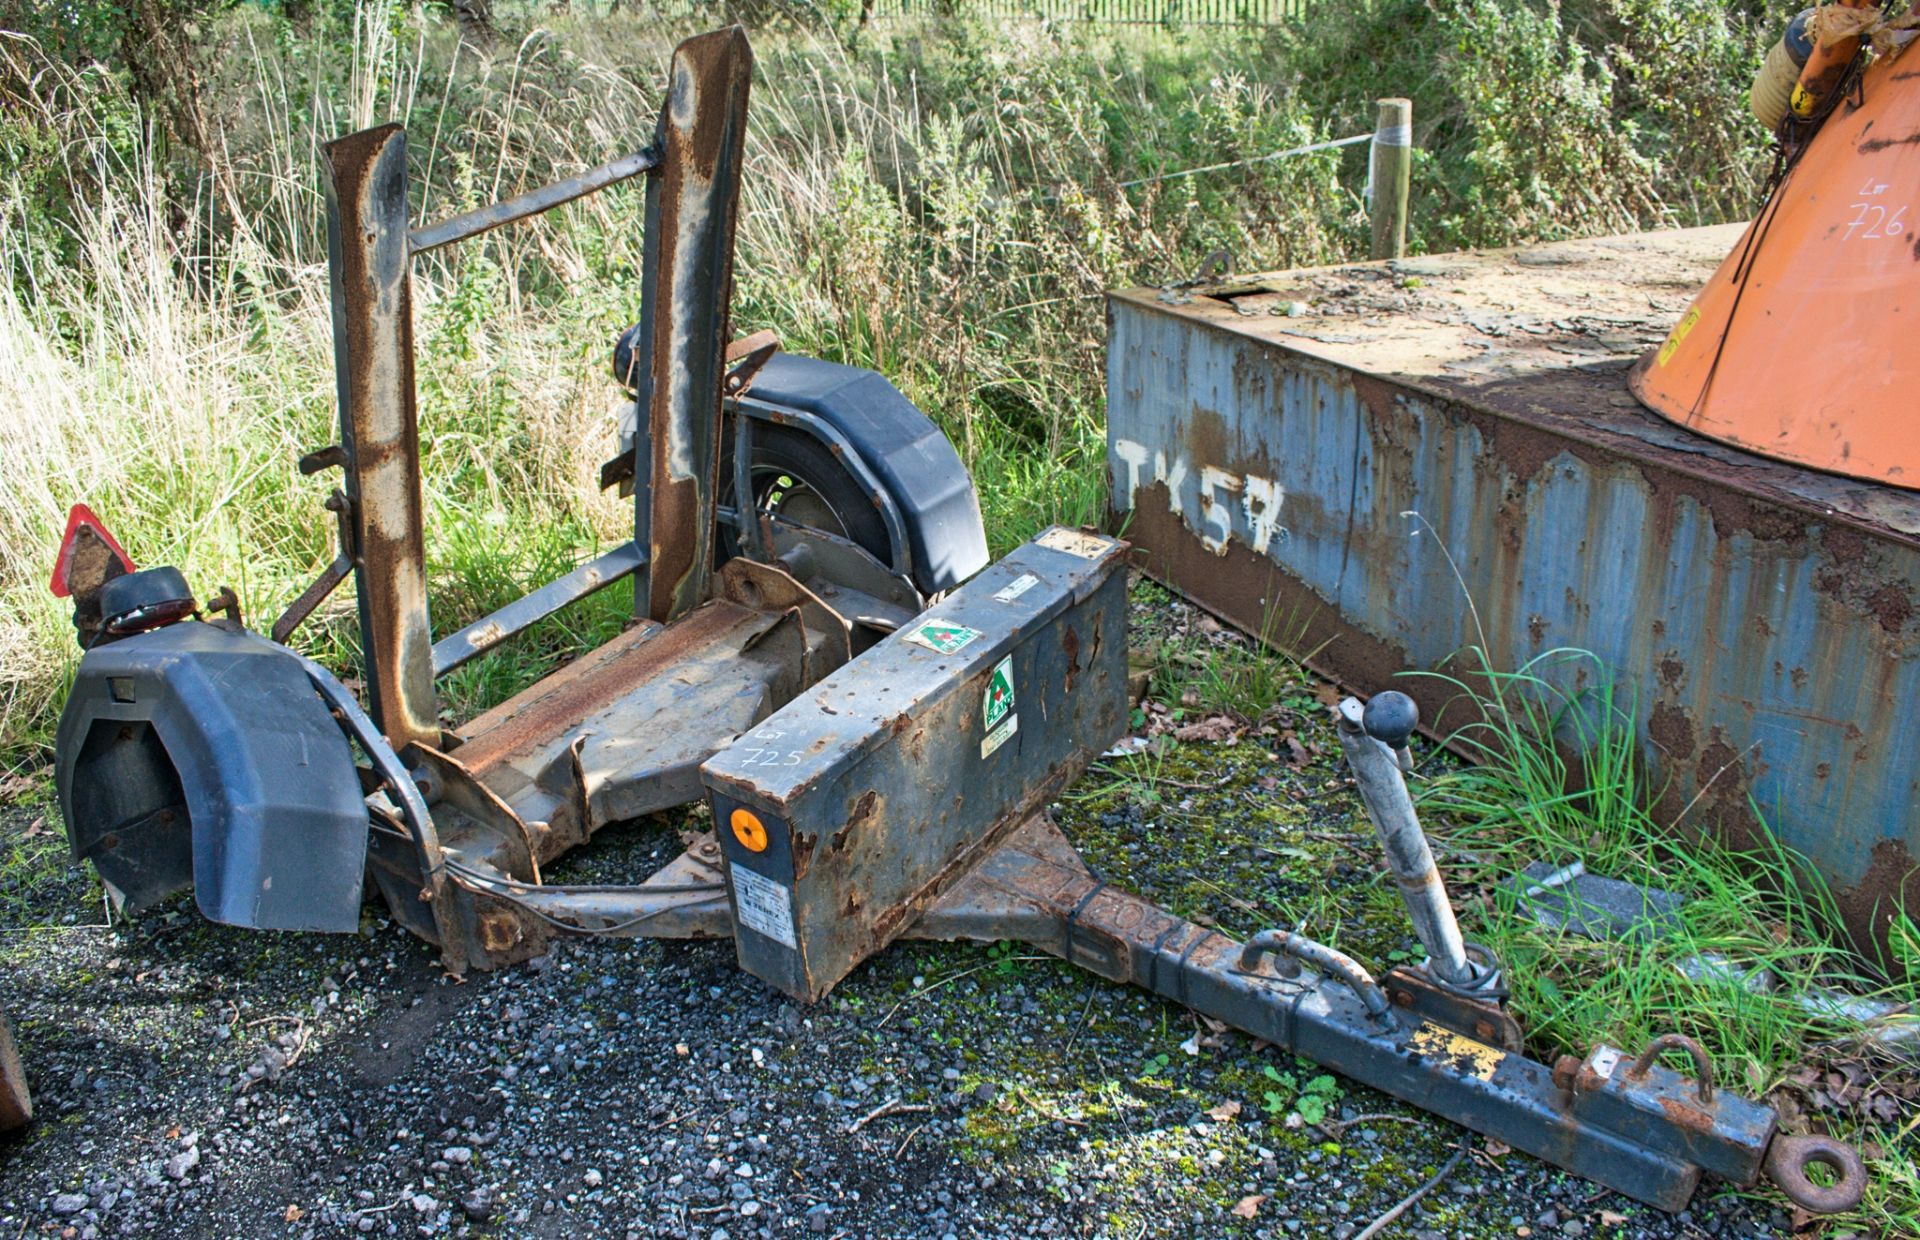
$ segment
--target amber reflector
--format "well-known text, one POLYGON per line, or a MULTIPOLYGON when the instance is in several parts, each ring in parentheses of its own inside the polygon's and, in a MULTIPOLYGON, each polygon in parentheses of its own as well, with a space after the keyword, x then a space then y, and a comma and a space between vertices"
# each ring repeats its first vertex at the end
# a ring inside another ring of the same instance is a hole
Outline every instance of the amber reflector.
POLYGON ((1780 460, 1920 490, 1920 50, 1904 54, 1875 64, 1863 77, 1859 107, 1843 101, 1663 345, 1640 361, 1630 380, 1632 390, 1650 409, 1697 432, 1780 460))
POLYGON ((730 815, 730 826, 735 837, 742 846, 755 853, 766 851, 769 841, 764 825, 757 815, 744 808, 735 808, 730 815))

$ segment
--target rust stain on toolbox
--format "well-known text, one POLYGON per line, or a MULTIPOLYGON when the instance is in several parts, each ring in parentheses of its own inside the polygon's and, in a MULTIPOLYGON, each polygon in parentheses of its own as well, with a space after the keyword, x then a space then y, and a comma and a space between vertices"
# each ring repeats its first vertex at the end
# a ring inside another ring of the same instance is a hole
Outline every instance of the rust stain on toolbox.
POLYGON ((1572 691, 1609 669, 1619 701, 1635 710, 1666 814, 1714 822, 1736 843, 1754 839, 1753 803, 1786 844, 1809 856, 1833 884, 1855 933, 1881 941, 1899 900, 1919 905, 1920 745, 1897 711, 1920 695, 1920 495, 1777 463, 1701 439, 1643 412, 1624 385, 1632 360, 1661 339, 1739 233, 1736 225, 1256 277, 1211 290, 1118 292, 1109 299, 1109 460, 1114 525, 1138 546, 1147 571, 1272 644, 1313 651, 1323 672, 1372 692, 1392 685, 1412 693, 1440 732, 1465 720, 1451 691, 1434 680, 1392 681, 1404 669, 1436 669, 1483 640, 1495 667, 1513 669, 1558 648, 1591 650, 1599 661, 1545 660, 1534 670, 1572 691))
POLYGON ((1125 542, 1056 527, 1011 553, 851 664, 833 672, 703 766, 729 876, 741 966, 803 1001, 818 998, 858 963, 893 941, 1023 819, 1068 784, 1125 729, 1125 542))

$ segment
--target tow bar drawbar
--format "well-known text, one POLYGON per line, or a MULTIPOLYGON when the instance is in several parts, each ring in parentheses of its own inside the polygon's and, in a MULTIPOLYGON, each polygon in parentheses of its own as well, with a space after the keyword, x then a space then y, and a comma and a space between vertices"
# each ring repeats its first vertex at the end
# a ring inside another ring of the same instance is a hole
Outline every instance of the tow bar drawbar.
MULTIPOLYGON (((1715 1091, 1711 1057, 1695 1039, 1673 1032, 1656 1038, 1624 1068, 1624 1053, 1602 1045, 1584 1059, 1562 1055, 1551 1072, 1552 1113, 1591 1121, 1745 1185, 1763 1172, 1794 1204, 1814 1213, 1839 1213, 1856 1207, 1862 1199, 1866 1178, 1861 1156, 1851 1146, 1827 1136, 1779 1133, 1771 1108, 1715 1091), (1660 1056, 1669 1051, 1685 1052, 1695 1067, 1691 1079, 1658 1067, 1660 1056), (1827 1183, 1816 1182, 1808 1173, 1813 1166, 1825 1168, 1827 1183)), ((1497 962, 1483 950, 1465 943, 1405 782, 1412 765, 1406 745, 1418 723, 1418 708, 1409 696, 1389 690, 1363 703, 1347 697, 1334 710, 1345 757, 1428 959, 1419 967, 1433 988, 1474 1007, 1503 1011, 1507 994, 1497 962)), ((1358 992, 1372 980, 1343 955, 1315 944, 1312 948, 1353 966, 1351 970, 1326 969, 1358 992)), ((1279 948, 1308 960, 1315 957, 1296 946, 1279 948)), ((1472 1128, 1478 1126, 1466 1115, 1453 1116, 1472 1128)))

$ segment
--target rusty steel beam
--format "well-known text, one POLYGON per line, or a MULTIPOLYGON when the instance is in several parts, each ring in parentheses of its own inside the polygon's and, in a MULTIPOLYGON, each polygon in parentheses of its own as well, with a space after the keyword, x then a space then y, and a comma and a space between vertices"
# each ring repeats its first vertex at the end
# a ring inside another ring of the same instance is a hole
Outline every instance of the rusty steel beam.
POLYGON ((352 533, 365 667, 373 717, 394 748, 438 741, 425 571, 410 292, 406 142, 401 126, 389 124, 350 135, 325 145, 329 256, 336 378, 350 528, 352 533))
POLYGON ((636 585, 635 613, 665 624, 704 601, 709 588, 720 441, 722 387, 732 279, 733 245, 752 56, 744 31, 736 27, 686 40, 674 53, 656 144, 661 163, 648 185, 643 261, 643 305, 637 354, 644 359, 634 449, 636 542, 648 553, 636 585))
MULTIPOLYGON (((1619 1052, 1601 1048, 1588 1060, 1547 1065, 1382 999, 1357 967, 1278 969, 1260 959, 1261 936, 1248 944, 1174 916, 1094 875, 1049 819, 1035 815, 929 910, 911 938, 991 938, 1007 933, 1110 980, 1136 985, 1589 1179, 1664 1210, 1684 1209, 1705 1171, 1744 1185, 1757 1181, 1777 1132, 1772 1109, 1724 1092, 1701 1091, 1692 1077, 1648 1063, 1645 1070, 1619 1052)), ((1294 953, 1310 964, 1330 954, 1304 943, 1294 953)))
POLYGON ((522 221, 654 169, 660 163, 656 151, 649 150, 631 154, 572 177, 410 232, 409 241, 411 252, 417 255, 480 235, 506 225, 522 221))
POLYGON ((536 623, 639 570, 643 559, 635 543, 627 542, 584 563, 560 577, 433 644, 434 675, 440 676, 487 652, 536 623))

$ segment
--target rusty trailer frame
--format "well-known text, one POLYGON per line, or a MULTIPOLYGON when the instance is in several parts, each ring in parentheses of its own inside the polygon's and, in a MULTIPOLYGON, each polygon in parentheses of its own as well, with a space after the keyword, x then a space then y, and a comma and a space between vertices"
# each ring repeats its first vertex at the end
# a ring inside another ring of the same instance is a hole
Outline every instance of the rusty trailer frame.
POLYGON ((749 338, 726 371, 733 235, 752 59, 739 28, 691 39, 675 51, 655 145, 637 155, 438 226, 409 229, 405 133, 391 125, 346 137, 326 148, 341 441, 302 459, 306 472, 341 467, 345 479, 328 503, 340 525, 341 555, 263 640, 229 617, 197 620, 175 569, 76 583, 75 598, 147 600, 101 611, 107 639, 88 649, 61 725, 59 783, 74 848, 132 889, 136 908, 191 882, 208 914, 239 924, 338 929, 358 924, 361 861, 398 922, 438 947, 450 973, 498 967, 539 954, 554 936, 733 938, 742 966, 793 998, 809 1002, 897 938, 1023 940, 1107 978, 1139 985, 1660 1208, 1680 1209, 1705 1173, 1749 1184, 1765 1171, 1811 1208, 1843 1208, 1863 1183, 1857 1155, 1834 1143, 1781 1136, 1770 1109, 1713 1087, 1709 1064, 1679 1074, 1656 1062, 1669 1043, 1545 1065, 1526 1057, 1494 962, 1465 948, 1395 763, 1415 708, 1390 696, 1342 706, 1342 743, 1434 967, 1398 967, 1382 977, 1296 932, 1268 931, 1242 943, 1164 912, 1092 875, 1044 809, 1126 730, 1126 542, 1054 527, 950 590, 919 592, 899 511, 852 443, 798 408, 757 401, 747 390, 772 349, 749 338), (648 175, 643 306, 632 350, 638 416, 630 460, 602 472, 634 487, 634 538, 436 644, 429 625, 409 281, 411 258, 639 175, 648 175), (636 610, 630 629, 453 731, 441 729, 433 679, 591 592, 631 576, 636 610), (755 437, 806 423, 893 540, 886 561, 848 540, 761 510, 747 481, 755 437), (603 827, 701 801, 716 825, 644 882, 614 886, 549 884, 542 869, 603 827), (321 667, 280 643, 349 572, 356 581, 370 707, 321 667), (733 512, 721 511, 723 418, 733 408, 733 512), (1812 1162, 1840 1169, 1841 1183, 1821 1190, 1805 1178, 1812 1162), (260 807, 229 802, 241 784, 274 793, 260 807), (308 834, 299 857, 276 851, 292 826, 308 834))

